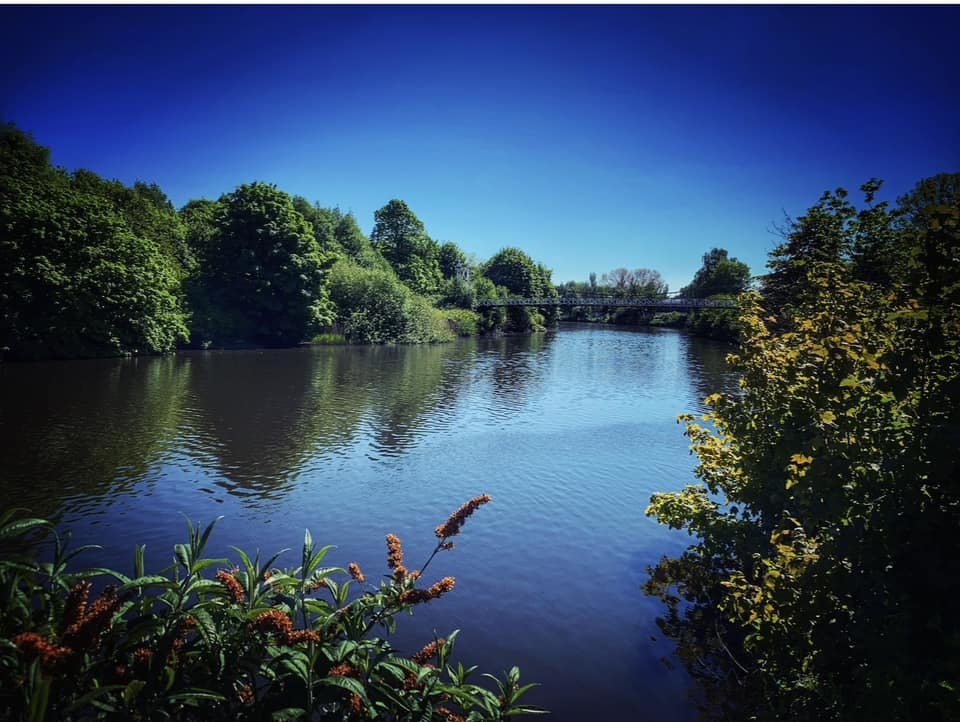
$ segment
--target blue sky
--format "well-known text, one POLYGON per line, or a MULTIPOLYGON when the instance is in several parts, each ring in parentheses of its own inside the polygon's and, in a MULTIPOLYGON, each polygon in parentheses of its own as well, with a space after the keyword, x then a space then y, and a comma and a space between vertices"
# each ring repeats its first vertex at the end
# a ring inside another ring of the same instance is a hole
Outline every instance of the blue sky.
POLYGON ((656 268, 675 290, 690 280, 707 249, 722 245, 760 274, 777 237, 770 231, 787 213, 798 216, 828 188, 855 189, 871 176, 885 179, 889 199, 906 191, 921 177, 960 170, 960 58, 955 49, 960 7, 826 6, 456 6, 130 7, 0 6, 0 114, 52 148, 54 162, 71 169, 84 167, 131 184, 136 178, 158 183, 178 206, 195 197, 215 198, 246 181, 267 180, 290 192, 353 212, 368 233, 376 210, 392 198, 404 198, 438 241, 452 240, 482 260, 508 245, 519 246, 553 270, 555 281, 578 280, 622 266, 656 268))

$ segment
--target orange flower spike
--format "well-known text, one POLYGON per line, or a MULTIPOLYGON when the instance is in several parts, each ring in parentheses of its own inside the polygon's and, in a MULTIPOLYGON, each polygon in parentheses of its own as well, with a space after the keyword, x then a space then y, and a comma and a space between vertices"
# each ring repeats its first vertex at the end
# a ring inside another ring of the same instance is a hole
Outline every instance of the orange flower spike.
POLYGON ((435 657, 440 648, 446 643, 445 639, 441 638, 424 646, 421 650, 411 657, 411 660, 422 666, 426 664, 434 657, 435 657))
POLYGON ((71 590, 65 604, 62 629, 66 630, 71 627, 80 623, 85 615, 89 595, 92 585, 88 580, 84 580, 77 583, 71 590))
POLYGON ((37 633, 28 632, 17 635, 12 641, 21 651, 30 660, 39 658, 43 665, 51 665, 73 655, 73 650, 68 647, 56 646, 37 633))
POLYGON ((387 534, 386 539, 388 551, 387 562, 389 568, 394 569, 403 565, 403 552, 400 539, 395 534, 387 534))
POLYGON ((68 627, 61 640, 67 645, 81 651, 98 648, 101 634, 109 628, 113 615, 119 607, 121 602, 115 587, 107 586, 97 600, 89 606, 82 619, 68 627))
POLYGON ((347 662, 344 662, 331 668, 328 673, 328 676, 333 677, 352 677, 356 675, 356 671, 354 667, 347 662))
POLYGON ((449 576, 442 579, 430 587, 428 591, 432 598, 437 598, 443 594, 447 593, 453 590, 455 583, 455 579, 449 576))
POLYGON ((352 562, 348 565, 348 569, 351 576, 355 581, 361 584, 365 582, 365 577, 357 563, 352 562))
POLYGON ((216 574, 216 578, 223 586, 232 602, 236 604, 243 604, 245 600, 245 593, 243 587, 233 574, 225 570, 219 570, 216 574))
POLYGON ((359 695, 353 694, 350 698, 348 705, 350 711, 354 714, 361 715, 364 711, 364 705, 362 700, 359 695))
POLYGON ((445 719, 449 722, 465 722, 465 718, 452 712, 452 711, 444 707, 437 707, 434 711, 445 719))
POLYGON ((491 501, 491 497, 486 494, 472 498, 464 504, 455 512, 449 517, 447 521, 437 527, 435 531, 436 536, 441 539, 457 535, 468 518, 481 506, 491 501))
POLYGON ((285 642, 287 645, 292 646, 306 642, 313 642, 319 645, 322 641, 322 637, 315 631, 311 630, 296 630, 287 635, 285 642))
POLYGON ((285 639, 293 632, 293 627, 290 618, 280 610, 273 609, 262 613, 255 618, 252 623, 252 627, 257 631, 273 634, 285 639))

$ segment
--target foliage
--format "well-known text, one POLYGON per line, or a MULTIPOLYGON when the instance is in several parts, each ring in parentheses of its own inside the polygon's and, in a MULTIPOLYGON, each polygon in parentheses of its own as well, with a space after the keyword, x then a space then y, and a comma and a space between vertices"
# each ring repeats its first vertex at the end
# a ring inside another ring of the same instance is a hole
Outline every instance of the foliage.
POLYGON ((652 326, 661 327, 682 328, 687 326, 688 314, 680 312, 665 312, 654 314, 649 323, 652 326))
POLYGON ((840 192, 826 195, 798 224, 788 243, 797 263, 790 267, 784 247, 775 251, 778 284, 788 275, 799 283, 784 304, 786 288, 776 287, 773 315, 756 294, 742 296, 742 349, 729 359, 742 376, 739 394, 710 396, 703 426, 690 415, 682 416, 699 462, 696 472, 703 484, 653 497, 648 512, 670 527, 687 529, 697 540, 677 559, 664 558, 652 571, 645 590, 667 602, 662 630, 677 642, 678 656, 702 685, 705 716, 711 719, 851 720, 856 719, 957 719, 960 715, 960 623, 952 607, 960 590, 960 489, 957 451, 960 436, 960 199, 923 208, 897 238, 909 248, 904 274, 892 287, 856 278, 853 265, 837 259, 842 243, 865 227, 865 216, 877 230, 877 214, 855 211, 840 192))
POLYGON ((65 358, 169 351, 187 335, 179 292, 179 268, 153 225, 176 221, 146 200, 151 188, 124 189, 118 184, 107 184, 121 196, 133 198, 146 218, 137 220, 135 226, 146 235, 135 232, 119 207, 98 192, 104 183, 90 173, 83 173, 84 183, 73 184, 67 175, 49 164, 49 151, 11 125, 0 130, 0 288, 0 345, 14 358, 65 358), (84 185, 98 188, 96 193, 85 190, 84 185))
POLYGON ((346 339, 342 334, 332 333, 322 333, 316 335, 311 339, 311 343, 319 345, 342 345, 347 343, 346 339))
POLYGON ((455 243, 451 242, 446 242, 440 246, 439 253, 439 266, 444 279, 453 279, 465 273, 469 268, 467 260, 465 255, 455 243))
POLYGON ((432 294, 438 292, 443 277, 439 264, 440 248, 426 233, 424 226, 403 200, 393 199, 374 213, 375 223, 370 240, 373 245, 391 265, 400 279, 414 291, 421 294, 432 294))
POLYGON ((402 654, 378 634, 393 632, 397 615, 452 591, 455 580, 449 576, 430 585, 421 582, 434 555, 449 548, 467 518, 490 497, 473 498, 437 528, 438 544, 419 572, 405 569, 400 539, 387 535, 389 573, 377 584, 368 581, 355 563, 347 570, 322 564, 331 547, 318 548, 307 530, 299 567, 279 570, 275 565, 280 553, 264 560, 234 547, 239 563, 228 570, 229 561, 202 556, 215 522, 204 528, 188 523, 189 542, 175 545, 173 564, 159 575, 146 573, 143 546, 135 548, 132 577, 107 569, 70 570, 72 560, 89 547, 71 550, 54 531, 51 561, 36 561, 37 534, 52 529, 47 521, 5 513, 0 519, 0 583, 5 607, 0 623, 0 713, 5 719, 362 720, 496 720, 540 710, 523 706, 519 700, 532 685, 520 685, 517 667, 496 682, 496 692, 473 682, 475 668, 451 661, 456 635, 431 641, 415 655, 402 654), (96 577, 110 577, 114 581, 89 602, 96 577))
MULTIPOLYGON (((725 341, 734 341, 738 340, 741 328, 740 321, 740 312, 734 308, 701 308, 694 311, 690 316, 688 327, 694 334, 725 341)), ((711 298, 715 300, 737 300, 732 296, 718 295, 711 298)))
POLYGON ((411 292, 392 271, 364 268, 349 260, 341 260, 331 270, 328 290, 337 310, 337 320, 345 336, 353 343, 424 343, 453 340, 454 335, 449 329, 444 312, 435 308, 425 299, 411 292))
POLYGON ((252 182, 219 199, 215 234, 202 258, 199 284, 203 298, 194 309, 194 323, 199 343, 209 337, 218 342, 240 340, 266 345, 293 345, 309 337, 316 330, 332 321, 333 309, 326 292, 324 276, 333 258, 321 252, 310 225, 295 209, 289 195, 268 184, 252 182))
POLYGON ((474 336, 479 333, 481 320, 479 314, 468 309, 448 309, 443 312, 447 323, 451 331, 459 336, 465 337, 474 336))
MULTIPOLYGON (((510 247, 502 249, 483 265, 482 274, 497 287, 504 289, 503 296, 532 297, 557 297, 558 293, 551 280, 551 272, 541 264, 537 264, 522 250, 510 247)), ((507 330, 523 332, 533 330, 541 330, 556 323, 557 317, 557 307, 533 308, 514 306, 508 308, 506 312, 507 322, 505 326, 507 330)))
POLYGON ((620 267, 602 275, 602 286, 597 289, 594 275, 594 282, 589 285, 592 294, 628 297, 661 297, 667 293, 668 288, 658 271, 642 268, 633 271, 620 267))
POLYGON ((749 267, 735 258, 729 258, 727 250, 720 248, 713 248, 703 256, 703 265, 695 274, 691 283, 680 290, 680 296, 690 298, 708 298, 720 295, 735 296, 747 290, 751 276, 749 267))

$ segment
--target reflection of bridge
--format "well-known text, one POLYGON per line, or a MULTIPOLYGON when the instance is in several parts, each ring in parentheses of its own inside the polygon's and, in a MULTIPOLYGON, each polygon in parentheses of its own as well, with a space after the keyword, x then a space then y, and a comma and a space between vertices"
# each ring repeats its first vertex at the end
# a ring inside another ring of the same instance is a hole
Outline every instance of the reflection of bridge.
POLYGON ((476 308, 516 306, 583 306, 624 307, 685 311, 703 308, 738 308, 735 300, 717 300, 690 298, 594 297, 541 297, 539 298, 502 298, 478 300, 475 304, 476 308))

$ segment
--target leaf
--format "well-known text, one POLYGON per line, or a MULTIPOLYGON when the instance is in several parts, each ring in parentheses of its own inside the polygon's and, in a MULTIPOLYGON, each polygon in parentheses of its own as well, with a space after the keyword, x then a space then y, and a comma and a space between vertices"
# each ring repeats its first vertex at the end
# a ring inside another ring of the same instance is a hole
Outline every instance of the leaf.
POLYGON ((822 423, 827 424, 832 424, 837 419, 836 414, 832 411, 828 410, 820 413, 820 419, 822 423))
POLYGON ((43 519, 35 518, 30 518, 7 524, 0 528, 0 540, 7 539, 11 537, 22 536, 34 529, 42 526, 51 527, 51 523, 43 519))
POLYGON ((319 680, 320 683, 330 686, 340 687, 360 696, 367 703, 366 691, 362 684, 356 679, 349 677, 326 677, 319 680))
POLYGON ((271 716, 271 719, 275 722, 288 722, 303 719, 307 717, 307 711, 302 708, 297 708, 289 707, 280 710, 274 711, 271 716))
POLYGON ((190 688, 181 692, 170 695, 166 698, 170 702, 180 702, 194 706, 200 706, 202 703, 211 701, 222 702, 226 701, 226 697, 213 691, 199 688, 190 688))

